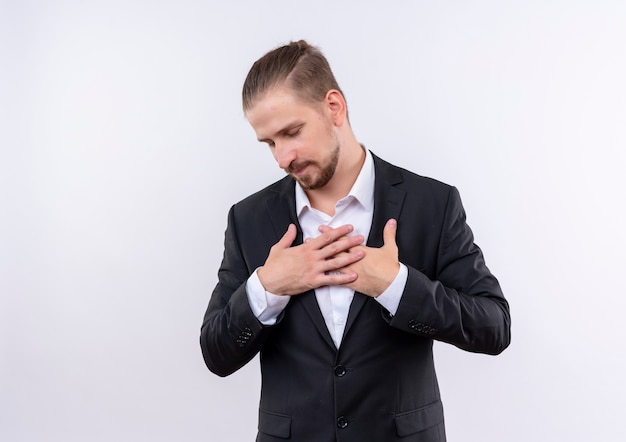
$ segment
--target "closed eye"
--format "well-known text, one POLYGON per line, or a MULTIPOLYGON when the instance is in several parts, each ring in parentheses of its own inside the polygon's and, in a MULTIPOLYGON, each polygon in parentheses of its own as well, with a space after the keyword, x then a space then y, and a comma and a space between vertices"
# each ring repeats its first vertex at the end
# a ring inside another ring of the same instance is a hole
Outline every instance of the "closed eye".
POLYGON ((300 134, 301 130, 301 126, 294 129, 287 131, 285 134, 286 137, 294 137, 300 134))
MULTIPOLYGON (((278 132, 276 136, 280 139, 281 138, 293 138, 298 136, 301 132, 304 125, 305 124, 301 123, 295 126, 286 128, 278 132)), ((272 139, 268 138, 258 138, 258 141, 266 143, 271 148, 275 147, 275 143, 272 139)))

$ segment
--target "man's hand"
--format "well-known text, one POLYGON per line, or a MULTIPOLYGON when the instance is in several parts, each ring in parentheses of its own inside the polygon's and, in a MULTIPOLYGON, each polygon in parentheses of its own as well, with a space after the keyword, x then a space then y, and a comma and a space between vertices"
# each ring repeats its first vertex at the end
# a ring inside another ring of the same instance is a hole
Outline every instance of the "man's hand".
MULTIPOLYGON (((400 266, 398 258, 398 250, 396 242, 397 221, 394 219, 389 219, 386 224, 383 231, 383 239, 384 243, 381 248, 373 248, 365 246, 358 246, 351 250, 351 252, 361 251, 365 254, 363 258, 350 264, 338 271, 349 274, 356 273, 359 277, 343 285, 369 296, 376 297, 383 293, 393 281, 399 272, 400 266)), ((327 233, 328 227, 324 226, 319 228, 322 233, 327 233)))
POLYGON ((290 224, 287 231, 283 236, 271 249, 264 266, 259 269, 257 275, 265 290, 277 295, 294 295, 323 286, 334 285, 348 285, 357 279, 357 272, 349 267, 365 257, 365 248, 358 247, 364 240, 363 235, 347 236, 354 228, 350 225, 345 225, 337 228, 325 227, 321 235, 295 247, 291 246, 296 237, 297 232, 295 224, 290 224))

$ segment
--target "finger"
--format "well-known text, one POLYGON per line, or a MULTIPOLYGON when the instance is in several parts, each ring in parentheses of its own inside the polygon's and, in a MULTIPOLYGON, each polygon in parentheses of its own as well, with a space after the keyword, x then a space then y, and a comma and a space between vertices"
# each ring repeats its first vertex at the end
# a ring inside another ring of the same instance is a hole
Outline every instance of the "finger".
POLYGON ((344 236, 324 246, 319 249, 319 256, 323 259, 327 259, 339 255, 344 253, 342 252, 350 252, 354 248, 361 245, 363 243, 364 239, 363 235, 358 234, 351 236, 344 236))
POLYGON ((330 226, 322 224, 318 226, 318 231, 321 233, 325 233, 339 230, 346 233, 343 234, 351 233, 354 229, 354 228, 351 224, 347 224, 334 228, 330 226))
POLYGON ((296 239, 297 231, 295 224, 291 223, 288 227, 287 231, 285 233, 281 238, 276 245, 279 248, 285 249, 290 247, 295 240, 296 239))
POLYGON ((394 219, 389 219, 386 224, 383 230, 383 236, 384 246, 391 246, 396 247, 396 243, 397 221, 394 219))
MULTIPOLYGON (((329 232, 333 230, 333 228, 327 225, 322 225, 318 226, 318 231, 322 234, 329 232)), ((339 240, 337 239, 333 240, 335 241, 339 240)), ((321 247, 325 247, 323 244, 321 247)))
POLYGON ((327 226, 323 226, 323 231, 321 235, 315 238, 311 242, 314 246, 320 249, 342 237, 347 235, 354 230, 353 226, 349 224, 334 228, 332 228, 327 226))
POLYGON ((358 248, 346 253, 337 254, 325 260, 322 264, 321 271, 326 272, 341 271, 355 262, 359 261, 365 257, 365 250, 362 248, 358 248))
POLYGON ((352 271, 348 271, 344 272, 332 272, 324 274, 320 276, 318 282, 318 286, 335 286, 349 284, 355 281, 358 277, 357 273, 352 271))

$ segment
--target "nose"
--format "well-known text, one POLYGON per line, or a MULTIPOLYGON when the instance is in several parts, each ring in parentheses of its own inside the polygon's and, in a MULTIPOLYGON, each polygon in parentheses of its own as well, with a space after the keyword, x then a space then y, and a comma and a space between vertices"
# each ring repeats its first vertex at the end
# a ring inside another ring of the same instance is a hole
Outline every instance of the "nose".
POLYGON ((274 147, 274 156, 280 168, 284 169, 288 168, 291 163, 296 159, 296 154, 295 150, 287 143, 276 143, 274 147))

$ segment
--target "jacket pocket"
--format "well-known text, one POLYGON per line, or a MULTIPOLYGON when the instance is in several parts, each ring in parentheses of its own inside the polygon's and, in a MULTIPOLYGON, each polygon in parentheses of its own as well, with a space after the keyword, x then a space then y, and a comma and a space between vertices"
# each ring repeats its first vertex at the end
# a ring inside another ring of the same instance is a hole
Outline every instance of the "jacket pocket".
POLYGON ((411 411, 395 414, 395 421, 396 429, 398 437, 404 437, 425 430, 442 422, 443 422, 443 409, 441 401, 438 401, 424 407, 411 411))
POLYGON ((290 416, 259 410, 259 419, 258 430, 263 433, 280 438, 290 438, 291 424, 291 418, 290 416))

